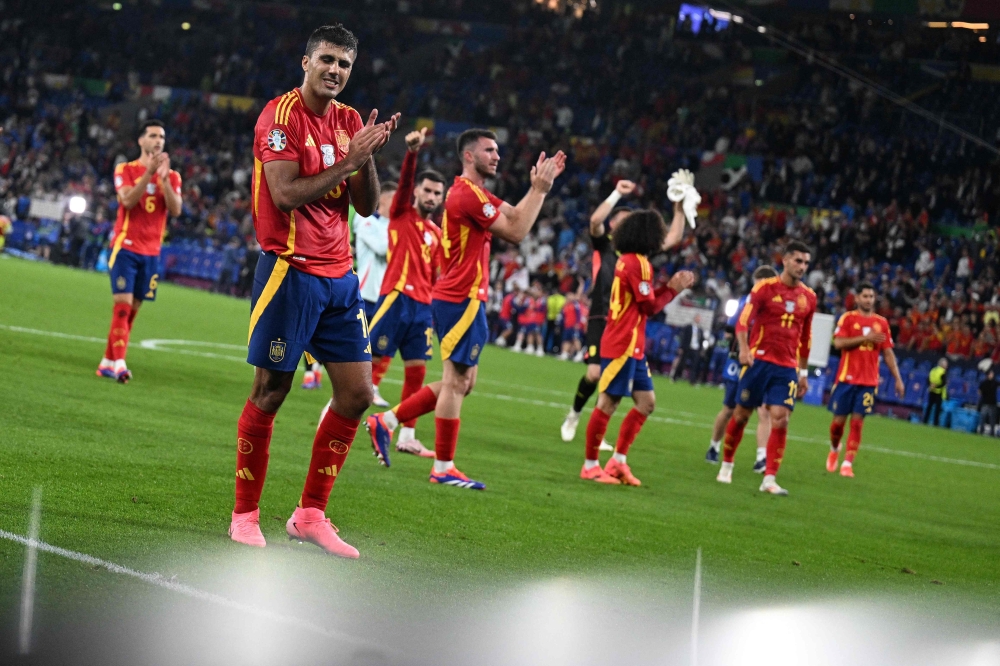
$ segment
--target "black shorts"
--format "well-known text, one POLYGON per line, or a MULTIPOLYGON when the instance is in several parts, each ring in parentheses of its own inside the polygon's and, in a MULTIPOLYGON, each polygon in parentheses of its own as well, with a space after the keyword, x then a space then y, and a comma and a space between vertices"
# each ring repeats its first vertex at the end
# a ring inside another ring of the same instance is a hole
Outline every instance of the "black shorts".
POLYGON ((586 336, 586 342, 584 350, 584 359, 587 364, 593 364, 600 365, 601 361, 600 350, 600 345, 606 323, 606 317, 592 317, 588 319, 588 326, 586 336))

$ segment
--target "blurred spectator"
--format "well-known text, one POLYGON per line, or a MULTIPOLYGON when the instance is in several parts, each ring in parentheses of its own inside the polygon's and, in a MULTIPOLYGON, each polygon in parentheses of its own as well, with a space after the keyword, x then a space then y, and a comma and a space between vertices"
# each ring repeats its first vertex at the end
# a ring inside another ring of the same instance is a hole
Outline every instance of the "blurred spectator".
POLYGON ((986 377, 979 383, 979 399, 978 408, 981 418, 978 430, 980 434, 996 435, 997 411, 997 383, 995 379, 994 371, 991 369, 986 373, 986 377), (990 423, 987 427, 987 421, 990 423))

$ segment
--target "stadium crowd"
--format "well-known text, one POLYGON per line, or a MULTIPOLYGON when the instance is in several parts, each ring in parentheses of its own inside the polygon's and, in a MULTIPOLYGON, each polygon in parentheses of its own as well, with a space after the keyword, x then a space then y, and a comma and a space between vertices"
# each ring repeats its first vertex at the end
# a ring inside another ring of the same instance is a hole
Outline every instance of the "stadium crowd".
MULTIPOLYGON (((748 275, 761 263, 774 263, 788 237, 803 239, 816 250, 807 283, 817 291, 821 311, 837 314, 852 306, 851 286, 864 279, 873 282, 881 295, 879 311, 890 319, 898 348, 965 359, 1000 358, 1000 299, 996 230, 1000 207, 1000 177, 995 156, 888 105, 870 92, 806 62, 759 63, 771 47, 766 38, 734 28, 696 34, 672 12, 594 15, 578 20, 547 13, 525 1, 509 3, 368 0, 344 17, 364 45, 346 100, 359 109, 401 110, 406 119, 433 118, 437 140, 421 159, 450 177, 458 167, 448 128, 460 123, 505 127, 502 171, 493 188, 500 197, 514 198, 526 189, 528 170, 539 150, 565 149, 571 161, 531 235, 517 248, 494 242, 492 313, 499 317, 505 294, 531 286, 536 297, 585 292, 590 280, 589 214, 621 178, 639 183, 631 204, 669 210, 665 180, 679 166, 697 170, 705 196, 698 227, 661 268, 694 270, 701 278, 697 290, 720 315, 729 299, 749 290, 748 275), (495 29, 432 25, 415 21, 442 16, 488 19, 495 29), (734 84, 734 70, 753 68, 751 88, 734 84), (426 40, 401 39, 419 26, 426 40)), ((195 247, 219 257, 213 271, 199 274, 198 283, 246 296, 257 255, 249 206, 252 125, 262 102, 290 87, 300 75, 290 66, 315 19, 307 9, 243 6, 221 21, 205 13, 190 31, 151 29, 159 22, 181 20, 169 7, 128 6, 116 13, 84 4, 65 7, 65 21, 48 23, 39 34, 40 16, 24 3, 27 20, 0 22, 0 213, 20 223, 7 245, 62 263, 99 269, 116 207, 110 176, 115 164, 135 156, 132 128, 145 117, 161 117, 167 125, 167 150, 184 180, 183 213, 169 222, 167 248, 195 247), (74 195, 86 197, 89 213, 44 222, 31 214, 32 201, 74 195), (102 96, 50 82, 50 73, 106 81, 102 96), (249 96, 258 101, 245 110, 209 103, 206 92, 249 96), (142 86, 170 86, 197 92, 164 98, 136 96, 142 86), (134 26, 149 26, 150 39, 139 45, 134 26)), ((997 59, 996 39, 981 43, 971 32, 921 30, 919 24, 873 25, 844 16, 837 18, 774 17, 790 34, 811 47, 839 54, 870 76, 903 93, 918 92, 921 104, 973 132, 1000 142, 1000 100, 995 83, 972 80, 969 64, 997 59), (943 79, 911 66, 908 58, 932 58, 955 66, 943 79)), ((398 177, 401 145, 378 155, 384 181, 398 177)), ((558 321, 559 307, 546 308, 546 323, 558 321)))

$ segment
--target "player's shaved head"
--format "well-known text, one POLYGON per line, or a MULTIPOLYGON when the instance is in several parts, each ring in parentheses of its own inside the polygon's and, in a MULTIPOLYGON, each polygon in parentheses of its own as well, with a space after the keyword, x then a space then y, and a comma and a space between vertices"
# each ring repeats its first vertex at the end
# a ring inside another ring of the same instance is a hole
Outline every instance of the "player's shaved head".
POLYGON ((305 57, 311 57, 313 53, 319 45, 324 43, 341 47, 356 54, 358 51, 358 41, 355 35, 341 24, 337 24, 322 26, 313 31, 307 42, 305 52, 305 57))

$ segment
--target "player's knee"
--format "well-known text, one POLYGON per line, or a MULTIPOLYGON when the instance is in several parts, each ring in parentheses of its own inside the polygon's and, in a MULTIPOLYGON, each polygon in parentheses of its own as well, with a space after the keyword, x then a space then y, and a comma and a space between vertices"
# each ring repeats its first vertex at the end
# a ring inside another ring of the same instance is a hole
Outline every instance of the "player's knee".
POLYGON ((787 413, 780 415, 771 414, 771 427, 774 429, 787 429, 788 422, 789 418, 787 413))
POLYGON ((335 399, 337 404, 338 411, 348 418, 359 419, 372 404, 374 399, 374 392, 370 383, 353 386, 346 391, 339 392, 335 399))
POLYGON ((289 391, 290 387, 280 383, 269 383, 261 382, 255 384, 251 393, 250 400, 253 404, 266 413, 274 413, 278 411, 289 391))
POLYGON ((600 376, 600 366, 593 364, 588 364, 587 368, 586 375, 587 380, 591 383, 595 383, 599 380, 600 376))

